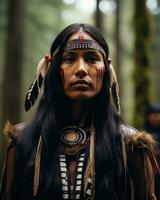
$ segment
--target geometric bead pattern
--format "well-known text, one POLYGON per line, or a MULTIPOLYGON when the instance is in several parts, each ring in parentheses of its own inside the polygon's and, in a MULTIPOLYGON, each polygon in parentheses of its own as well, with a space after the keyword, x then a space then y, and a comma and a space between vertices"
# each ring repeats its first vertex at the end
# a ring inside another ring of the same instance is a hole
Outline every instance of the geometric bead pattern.
MULTIPOLYGON (((81 153, 79 157, 77 166, 76 175, 75 185, 73 186, 69 186, 69 183, 67 173, 66 159, 66 155, 64 154, 60 154, 60 159, 59 157, 60 163, 61 180, 62 188, 62 199, 66 200, 69 199, 71 200, 76 199, 81 199, 82 185, 82 177, 84 176, 81 174, 85 172, 83 172, 83 168, 85 157, 85 153, 81 153), (74 197, 73 195, 74 193, 74 197)), ((90 191, 88 187, 87 193, 90 197, 91 193, 91 189, 90 191)))

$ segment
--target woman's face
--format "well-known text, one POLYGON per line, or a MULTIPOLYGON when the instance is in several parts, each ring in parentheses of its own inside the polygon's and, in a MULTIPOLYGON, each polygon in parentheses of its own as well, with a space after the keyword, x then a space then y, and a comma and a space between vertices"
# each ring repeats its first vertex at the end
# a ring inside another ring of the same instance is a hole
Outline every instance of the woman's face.
MULTIPOLYGON (((61 72, 64 90, 65 95, 69 98, 73 99, 74 100, 83 100, 90 99, 96 96, 100 91, 102 87, 104 73, 105 71, 105 65, 103 59, 102 53, 98 50, 94 49, 89 49, 83 48, 85 49, 77 49, 65 50, 63 54, 63 58, 61 66, 61 72)), ((76 33, 69 38, 69 40, 72 40, 79 39, 79 33, 76 33)), ((83 32, 83 37, 84 41, 86 39, 93 40, 93 38, 87 34, 83 32)))

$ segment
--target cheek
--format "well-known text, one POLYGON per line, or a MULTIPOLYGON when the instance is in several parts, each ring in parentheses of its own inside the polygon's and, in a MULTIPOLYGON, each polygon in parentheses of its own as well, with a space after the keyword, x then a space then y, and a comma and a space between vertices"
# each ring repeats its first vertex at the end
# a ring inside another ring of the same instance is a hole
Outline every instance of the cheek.
POLYGON ((61 68, 60 71, 61 76, 62 86, 64 89, 64 91, 66 91, 70 88, 69 87, 71 80, 71 75, 70 71, 66 70, 65 68, 61 68))
POLYGON ((97 81, 101 80, 101 78, 102 80, 105 72, 105 66, 101 66, 97 68, 96 67, 97 75, 97 81))
POLYGON ((101 89, 103 81, 103 79, 105 71, 105 66, 103 65, 97 68, 96 69, 97 73, 96 80, 96 87, 99 91, 101 89))

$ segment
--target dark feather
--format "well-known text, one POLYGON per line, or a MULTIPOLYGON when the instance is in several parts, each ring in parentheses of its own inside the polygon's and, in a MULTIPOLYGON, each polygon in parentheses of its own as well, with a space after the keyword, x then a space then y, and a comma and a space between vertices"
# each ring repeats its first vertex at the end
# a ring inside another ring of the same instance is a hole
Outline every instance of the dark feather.
POLYGON ((114 82, 112 86, 112 95, 113 101, 115 105, 117 110, 119 111, 117 112, 120 112, 120 108, 119 99, 118 91, 117 87, 118 87, 116 82, 114 82))
POLYGON ((41 74, 41 72, 39 76, 36 76, 36 77, 32 83, 26 95, 25 102, 25 110, 28 111, 33 105, 37 99, 39 94, 39 90, 41 87, 43 82, 43 78, 41 74))

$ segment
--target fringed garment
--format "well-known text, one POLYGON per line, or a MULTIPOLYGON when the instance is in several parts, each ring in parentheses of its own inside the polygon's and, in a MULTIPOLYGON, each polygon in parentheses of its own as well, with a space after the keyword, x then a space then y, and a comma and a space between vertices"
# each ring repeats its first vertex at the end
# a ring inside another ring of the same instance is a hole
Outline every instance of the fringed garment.
MULTIPOLYGON (((123 138, 122 153, 124 164, 128 170, 129 182, 131 188, 131 192, 127 200, 156 200, 154 193, 154 168, 159 169, 156 161, 152 153, 154 148, 155 142, 151 135, 145 132, 139 132, 134 129, 124 125, 121 125, 122 134, 123 138)), ((83 144, 78 147, 79 148, 74 148, 74 144, 71 149, 66 145, 64 145, 67 139, 65 135, 63 143, 61 146, 61 152, 59 156, 59 160, 61 176, 62 194, 62 199, 72 199, 95 200, 94 182, 95 184, 94 163, 94 130, 92 126, 89 132, 85 130, 87 134, 85 139, 82 138, 83 144)), ((12 200, 10 196, 11 188, 8 182, 12 180, 13 176, 13 172, 9 173, 10 177, 6 177, 8 166, 12 166, 14 169, 14 149, 16 144, 16 140, 21 133, 25 125, 23 124, 19 124, 15 126, 8 124, 5 128, 5 132, 11 139, 6 155, 6 162, 4 166, 3 174, 1 186, 0 200, 12 200), (10 160, 7 158, 12 158, 10 160)), ((41 157, 41 138, 40 136, 37 148, 35 163, 34 182, 33 193, 35 197, 38 189, 41 157)), ((70 140, 73 144, 76 139, 74 134, 69 136, 70 140)))

